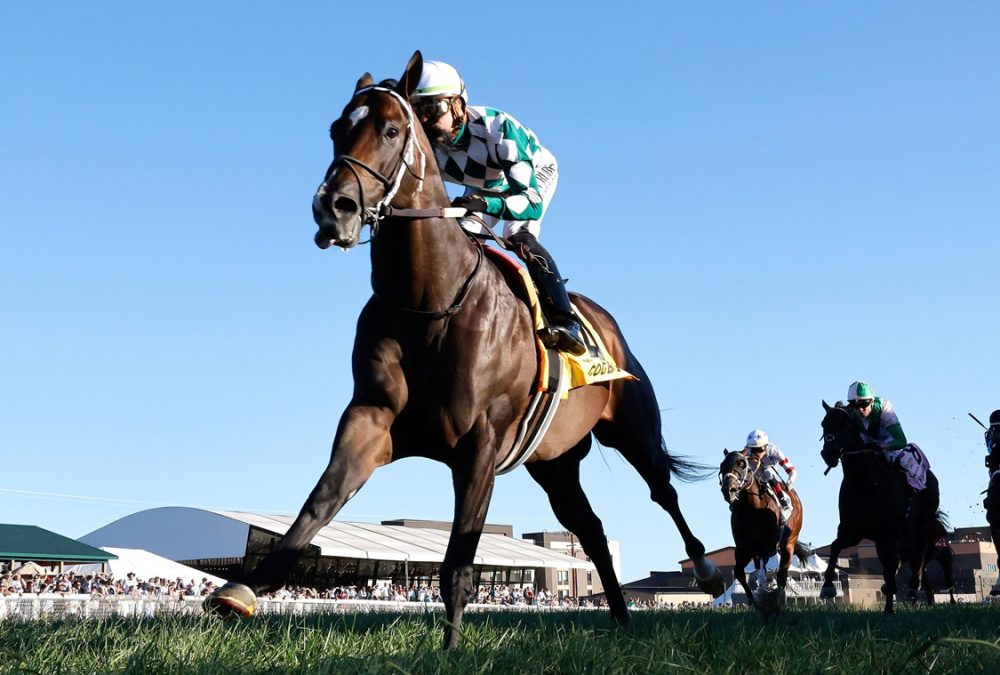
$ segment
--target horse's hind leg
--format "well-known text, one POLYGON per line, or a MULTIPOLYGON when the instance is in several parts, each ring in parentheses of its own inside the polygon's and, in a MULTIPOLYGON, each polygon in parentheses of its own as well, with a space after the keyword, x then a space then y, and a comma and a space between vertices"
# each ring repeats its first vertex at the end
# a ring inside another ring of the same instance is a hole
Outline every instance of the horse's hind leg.
POLYGON ((630 617, 619 582, 615 573, 602 522, 593 511, 579 481, 579 465, 591 446, 591 437, 589 433, 577 446, 554 460, 530 463, 525 465, 533 479, 545 490, 554 513, 562 526, 577 536, 584 551, 594 564, 602 583, 612 616, 617 623, 624 626, 628 625, 630 617))
MULTIPOLYGON (((650 489, 652 500, 666 510, 673 520, 684 543, 686 552, 694 564, 695 577, 701 589, 716 598, 724 592, 724 585, 716 564, 705 556, 705 546, 694 536, 681 512, 676 491, 670 483, 671 469, 676 462, 667 452, 662 440, 659 410, 647 378, 637 381, 619 382, 614 392, 615 400, 613 418, 599 423, 594 429, 594 434, 603 445, 617 449, 638 472, 650 489)), ((646 376, 633 360, 628 369, 642 378, 646 376)))

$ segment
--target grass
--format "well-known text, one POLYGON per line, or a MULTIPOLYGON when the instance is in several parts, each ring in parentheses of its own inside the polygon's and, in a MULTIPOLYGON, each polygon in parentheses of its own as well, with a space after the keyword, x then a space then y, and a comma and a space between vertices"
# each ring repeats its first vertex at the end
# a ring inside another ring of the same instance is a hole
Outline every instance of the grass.
POLYGON ((462 627, 464 642, 456 652, 444 653, 440 649, 442 615, 382 615, 271 617, 225 623, 206 617, 15 622, 0 622, 0 673, 568 673, 762 673, 1000 673, 1000 606, 938 606, 931 608, 901 607, 896 616, 839 608, 790 608, 768 627, 749 611, 636 612, 630 630, 611 629, 607 614, 601 612, 468 615, 462 627))

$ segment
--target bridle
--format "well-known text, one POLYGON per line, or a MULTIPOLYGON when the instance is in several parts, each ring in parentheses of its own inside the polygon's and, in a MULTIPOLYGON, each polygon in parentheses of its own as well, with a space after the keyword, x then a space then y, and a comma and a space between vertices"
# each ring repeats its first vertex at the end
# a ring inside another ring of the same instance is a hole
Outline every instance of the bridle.
POLYGON ((379 224, 391 211, 390 203, 398 191, 406 168, 418 182, 417 192, 422 191, 426 165, 426 155, 416 142, 414 131, 415 120, 412 108, 405 99, 396 91, 387 87, 373 85, 356 91, 354 96, 373 91, 387 93, 399 102, 407 116, 406 143, 390 179, 371 166, 347 154, 340 154, 335 157, 331 165, 330 175, 323 184, 327 183, 339 167, 345 166, 352 172, 358 184, 360 205, 363 211, 362 223, 370 226, 373 239, 377 234, 379 224), (380 182, 385 188, 381 199, 373 206, 368 206, 359 169, 364 170, 380 182), (415 172, 413 166, 419 153, 419 172, 415 172))
POLYGON ((735 462, 738 466, 734 466, 732 470, 724 474, 720 471, 719 477, 720 487, 724 487, 726 478, 732 476, 736 482, 736 494, 738 494, 747 488, 751 484, 753 477, 753 473, 750 468, 750 462, 746 457, 744 462, 735 462))
MULTIPOLYGON (((417 192, 422 192, 426 167, 426 155, 417 142, 414 131, 416 124, 413 108, 403 96, 393 89, 382 86, 373 85, 355 91, 354 97, 372 91, 389 94, 402 106, 407 118, 406 134, 408 138, 390 179, 366 163, 346 154, 338 154, 332 162, 329 176, 324 182, 324 187, 340 166, 348 167, 358 184, 360 206, 363 211, 362 224, 370 226, 371 234, 368 244, 378 235, 380 222, 389 216, 415 219, 430 218, 457 218, 467 215, 467 209, 458 207, 445 207, 418 209, 404 209, 391 207, 391 202, 400 188, 405 169, 417 180, 417 192), (359 169, 364 170, 380 182, 385 188, 382 198, 372 206, 368 206, 363 183, 359 169), (414 166, 419 154, 419 171, 415 171, 414 166)), ((460 311, 476 277, 481 269, 484 257, 483 246, 476 244, 477 260, 472 271, 463 283, 455 299, 448 308, 438 311, 429 311, 400 307, 395 309, 429 320, 442 319, 453 315, 460 311)))

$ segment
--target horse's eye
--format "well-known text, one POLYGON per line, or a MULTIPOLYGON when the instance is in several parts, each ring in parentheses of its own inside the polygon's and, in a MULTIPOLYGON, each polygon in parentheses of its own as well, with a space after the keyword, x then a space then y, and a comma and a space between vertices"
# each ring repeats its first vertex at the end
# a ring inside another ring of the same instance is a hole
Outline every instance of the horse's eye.
POLYGON ((399 129, 395 127, 391 126, 387 128, 385 133, 386 137, 390 139, 394 139, 398 137, 399 133, 399 129))

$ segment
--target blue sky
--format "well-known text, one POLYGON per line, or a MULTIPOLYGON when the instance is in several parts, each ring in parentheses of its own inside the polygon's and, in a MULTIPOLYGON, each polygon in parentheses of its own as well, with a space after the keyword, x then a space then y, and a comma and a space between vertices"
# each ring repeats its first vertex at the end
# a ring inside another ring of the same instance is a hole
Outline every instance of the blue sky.
MULTIPOLYGON (((657 390, 670 450, 713 465, 760 426, 799 466, 805 540, 821 546, 834 537, 839 470, 824 478, 819 452, 820 400, 842 399, 853 379, 866 379, 896 406, 906 434, 924 449, 942 483, 942 504, 956 526, 984 524, 979 492, 986 486, 981 430, 967 417, 1000 408, 995 357, 1000 315, 996 310, 1000 167, 1000 9, 995 3, 561 3, 506 2, 504 9, 389 3, 118 3, 5 3, 0 22, 0 441, 0 522, 31 523, 77 537, 146 506, 185 505, 296 513, 325 464, 340 413, 350 396, 349 356, 357 314, 370 292, 368 251, 322 252, 312 244, 311 196, 332 156, 327 131, 363 73, 396 78, 415 49, 459 67, 474 103, 504 108, 534 130, 560 161, 561 181, 541 234, 573 286, 613 311, 657 390)), ((649 501, 647 488, 615 451, 596 448, 584 464, 582 479, 610 537, 621 542, 625 580, 676 566, 685 553, 669 518, 649 501)), ((402 517, 451 519, 450 481, 445 467, 416 458, 379 470, 338 518, 370 521, 402 517)), ((522 531, 560 530, 539 487, 522 470, 498 481, 488 519, 522 531)), ((731 544, 727 510, 713 480, 678 487, 691 526, 710 549, 731 544)))

